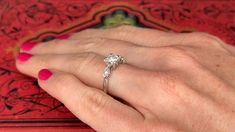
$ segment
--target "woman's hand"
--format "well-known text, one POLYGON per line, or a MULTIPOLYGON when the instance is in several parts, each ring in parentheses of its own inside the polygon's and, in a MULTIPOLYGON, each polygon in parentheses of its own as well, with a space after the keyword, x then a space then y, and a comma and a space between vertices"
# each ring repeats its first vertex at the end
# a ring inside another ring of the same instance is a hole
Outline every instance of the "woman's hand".
POLYGON ((80 119, 98 131, 162 131, 166 132, 179 131, 202 132, 232 132, 235 128, 235 62, 235 49, 228 49, 226 45, 216 37, 203 33, 171 33, 143 28, 139 28, 128 26, 121 26, 116 28, 106 29, 90 29, 73 34, 67 39, 60 40, 58 39, 45 43, 33 44, 35 43, 22 44, 21 52, 26 52, 18 55, 16 63, 17 68, 23 73, 38 78, 38 72, 40 71, 38 81, 40 86, 50 94, 65 104, 68 109, 80 119), (110 53, 122 55, 126 60, 127 64, 121 64, 112 74, 109 80, 109 95, 102 92, 103 79, 102 74, 105 64, 102 59, 110 53), (119 98, 121 101, 115 100, 113 97, 119 98))

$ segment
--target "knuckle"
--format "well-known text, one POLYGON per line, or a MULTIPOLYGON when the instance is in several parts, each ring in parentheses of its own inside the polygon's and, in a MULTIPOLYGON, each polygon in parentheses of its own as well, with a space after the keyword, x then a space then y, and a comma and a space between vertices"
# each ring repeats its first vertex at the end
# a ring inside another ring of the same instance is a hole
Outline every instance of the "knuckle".
POLYGON ((171 47, 167 47, 166 52, 166 53, 170 54, 168 56, 169 60, 168 60, 169 62, 168 63, 172 66, 181 67, 183 63, 185 65, 191 65, 189 66, 196 65, 197 65, 198 62, 196 60, 193 56, 191 52, 190 54, 190 50, 189 52, 187 49, 175 46, 173 47, 172 45, 171 47))
POLYGON ((48 55, 41 56, 39 55, 35 55, 29 60, 30 62, 30 63, 22 65, 21 63, 16 63, 16 68, 21 71, 25 71, 24 72, 32 70, 41 68, 42 65, 43 67, 47 66, 49 62, 48 60, 50 60, 50 56, 48 55))
POLYGON ((85 29, 81 31, 71 34, 70 39, 77 39, 80 38, 78 39, 86 38, 90 38, 96 36, 96 34, 99 29, 94 29, 88 28, 90 29, 85 29))
POLYGON ((37 60, 37 64, 39 64, 43 66, 45 66, 50 63, 50 62, 53 58, 53 56, 51 55, 45 55, 41 56, 37 56, 39 57, 35 56, 35 59, 37 59, 36 62, 37 60))
POLYGON ((114 38, 118 38, 122 39, 131 37, 131 34, 136 34, 136 29, 135 31, 136 28, 132 26, 124 25, 122 25, 115 28, 111 29, 110 30, 110 35, 114 37, 114 38), (114 32, 116 33, 111 33, 114 32))
MULTIPOLYGON (((95 66, 95 68, 99 68, 101 65, 99 56, 95 53, 91 52, 87 52, 89 53, 85 53, 81 55, 82 54, 78 54, 74 55, 75 56, 71 58, 71 62, 72 60, 73 62, 72 64, 74 65, 71 65, 72 68, 75 72, 77 74, 81 73, 84 70, 86 70, 87 66, 95 66)), ((95 70, 94 68, 93 70, 95 70)))
POLYGON ((214 37, 213 36, 207 33, 203 32, 193 32, 190 34, 196 38, 201 38, 198 40, 210 40, 214 37))
POLYGON ((188 37, 188 39, 197 40, 194 42, 196 42, 200 45, 206 46, 208 45, 212 45, 213 43, 213 45, 217 44, 218 45, 222 43, 222 40, 221 40, 217 37, 213 35, 203 32, 192 32, 194 33, 190 33, 190 36, 192 37, 188 37))
POLYGON ((69 81, 70 83, 72 79, 73 81, 73 77, 71 75, 67 74, 62 74, 57 76, 53 79, 54 83, 57 83, 55 84, 60 86, 61 85, 67 84, 69 81))
POLYGON ((71 75, 69 74, 59 74, 59 75, 54 77, 50 84, 51 85, 55 88, 58 93, 58 96, 62 96, 68 89, 68 84, 74 84, 70 82, 73 82, 75 78, 71 75))
POLYGON ((84 92, 83 97, 81 97, 84 106, 83 107, 87 109, 87 111, 91 112, 92 113, 97 113, 103 111, 108 104, 109 101, 107 99, 107 95, 102 93, 98 91, 86 90, 88 91, 84 92))
POLYGON ((157 87, 161 89, 166 93, 170 95, 177 96, 179 96, 179 90, 178 88, 183 85, 183 83, 180 79, 179 77, 172 73, 157 73, 156 75, 155 73, 154 81, 155 79, 153 86, 154 87, 156 88, 157 87), (156 83, 157 80, 159 83, 156 83), (160 83, 160 87, 159 86, 160 83))
POLYGON ((100 64, 99 62, 100 58, 96 53, 90 52, 91 53, 87 53, 87 55, 84 60, 84 61, 80 64, 85 66, 88 65, 95 65, 96 66, 100 64))
POLYGON ((94 38, 90 38, 86 43, 84 47, 85 51, 90 52, 97 50, 97 48, 103 47, 101 46, 105 44, 107 40, 105 38, 95 37, 94 38))

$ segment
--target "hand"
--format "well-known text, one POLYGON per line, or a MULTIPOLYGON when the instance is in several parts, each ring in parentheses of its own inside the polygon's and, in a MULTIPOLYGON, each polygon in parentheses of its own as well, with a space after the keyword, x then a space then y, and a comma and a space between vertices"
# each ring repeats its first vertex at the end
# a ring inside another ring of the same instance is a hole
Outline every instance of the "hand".
POLYGON ((46 43, 32 44, 34 43, 23 44, 21 51, 17 58, 16 65, 19 71, 33 77, 38 78, 38 71, 39 75, 38 83, 41 87, 50 94, 65 104, 65 105, 71 112, 93 128, 98 131, 161 131, 172 132, 179 131, 202 132, 230 132, 234 131, 235 125, 235 58, 235 50, 227 45, 219 39, 211 35, 204 33, 171 33, 148 29, 128 26, 121 26, 116 28, 106 29, 88 29, 72 35, 67 39, 61 40, 57 39, 46 43), (103 79, 102 74, 105 64, 102 59, 110 53, 122 55, 128 63, 119 65, 113 72, 109 80, 108 94, 105 94, 102 90, 103 79), (40 70, 46 68, 50 70, 40 70), (116 100, 118 97, 121 101, 116 100))

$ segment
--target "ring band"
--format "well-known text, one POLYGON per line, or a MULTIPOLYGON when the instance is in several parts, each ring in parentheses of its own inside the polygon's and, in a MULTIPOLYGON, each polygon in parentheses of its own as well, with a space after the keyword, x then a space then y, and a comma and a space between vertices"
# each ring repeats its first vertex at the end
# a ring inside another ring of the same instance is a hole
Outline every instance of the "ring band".
POLYGON ((110 78, 112 71, 116 69, 119 65, 120 64, 124 63, 124 58, 122 56, 118 55, 116 55, 111 53, 106 57, 105 56, 104 61, 106 65, 105 69, 104 67, 103 76, 104 80, 103 81, 103 91, 106 93, 108 93, 109 77, 110 78))

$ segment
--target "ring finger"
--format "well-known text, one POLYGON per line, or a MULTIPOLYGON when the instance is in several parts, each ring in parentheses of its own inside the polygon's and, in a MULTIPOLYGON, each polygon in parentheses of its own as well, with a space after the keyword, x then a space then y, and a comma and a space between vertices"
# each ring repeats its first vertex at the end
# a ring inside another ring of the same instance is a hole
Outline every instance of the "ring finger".
MULTIPOLYGON (((102 89, 103 81, 102 72, 105 66, 102 56, 92 53, 73 54, 69 54, 61 55, 63 54, 53 55, 35 55, 33 56, 29 54, 24 53, 20 53, 17 58, 16 66, 21 72, 34 77, 37 77, 37 74, 40 69, 46 68, 58 70, 73 74, 78 77, 81 81, 90 86, 102 89)), ((111 94, 129 102, 136 103, 136 97, 141 97, 143 92, 142 85, 149 83, 147 79, 149 76, 148 72, 127 64, 122 64, 115 70, 114 70, 110 78, 108 91, 111 94)))

